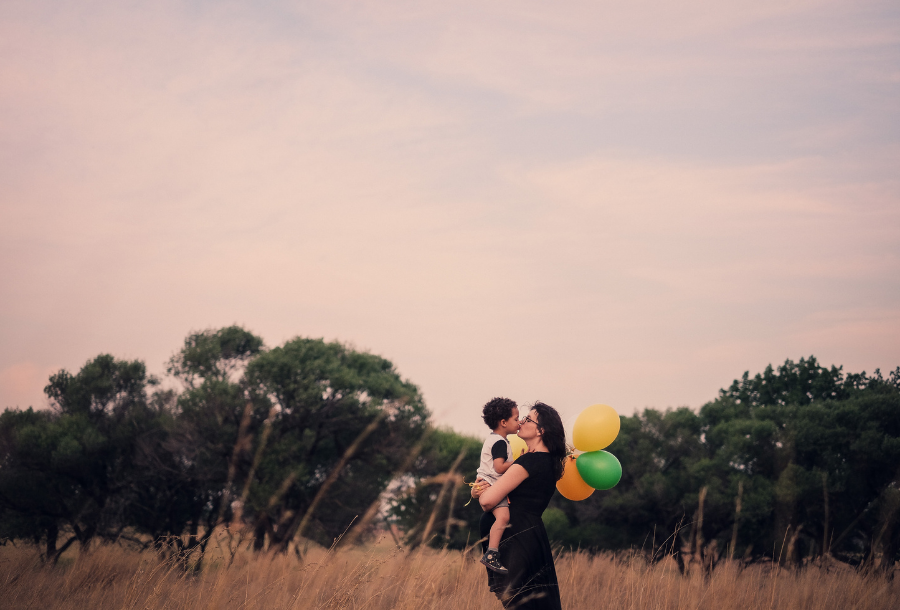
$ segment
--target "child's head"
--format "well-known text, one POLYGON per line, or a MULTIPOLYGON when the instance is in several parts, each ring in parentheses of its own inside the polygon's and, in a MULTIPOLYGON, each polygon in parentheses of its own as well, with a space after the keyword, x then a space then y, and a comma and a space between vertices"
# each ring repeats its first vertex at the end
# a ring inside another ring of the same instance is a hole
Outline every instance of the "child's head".
POLYGON ((517 403, 510 398, 494 398, 484 405, 483 410, 483 419, 485 423, 491 430, 495 431, 502 427, 506 433, 515 433, 518 429, 518 410, 517 403))

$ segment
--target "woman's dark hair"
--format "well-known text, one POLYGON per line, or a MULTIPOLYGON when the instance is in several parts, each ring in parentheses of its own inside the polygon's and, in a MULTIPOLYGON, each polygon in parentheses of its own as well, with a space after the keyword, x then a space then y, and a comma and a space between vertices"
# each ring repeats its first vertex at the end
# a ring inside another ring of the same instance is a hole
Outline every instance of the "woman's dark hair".
POLYGON ((553 459, 554 476, 556 480, 562 478, 567 451, 564 426, 558 413, 553 407, 541 402, 535 402, 530 409, 538 414, 538 427, 542 435, 542 440, 553 459))
POLYGON ((501 420, 512 418, 512 409, 518 406, 516 402, 507 398, 495 397, 483 406, 483 419, 485 423, 491 430, 495 430, 499 425, 501 420))

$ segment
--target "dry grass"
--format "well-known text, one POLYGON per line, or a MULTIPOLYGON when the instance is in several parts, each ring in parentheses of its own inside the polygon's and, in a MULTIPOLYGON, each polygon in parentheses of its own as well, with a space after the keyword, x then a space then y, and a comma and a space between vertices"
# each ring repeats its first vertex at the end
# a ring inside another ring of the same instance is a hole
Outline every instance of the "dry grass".
MULTIPOLYGON (((174 564, 116 546, 104 546, 84 554, 73 553, 54 568, 40 565, 33 548, 0 547, 0 604, 3 608, 80 609, 216 609, 220 608, 277 610, 282 608, 337 609, 500 609, 499 603, 487 590, 484 571, 474 555, 451 551, 406 552, 384 543, 362 549, 340 550, 311 549, 302 562, 290 555, 264 556, 240 553, 231 566, 211 555, 201 573, 187 573, 174 564)), ((708 580, 699 576, 681 577, 671 562, 649 567, 638 559, 621 561, 607 555, 593 557, 582 553, 563 554, 556 562, 565 610, 608 608, 625 609, 718 610, 739 609, 884 609, 900 607, 900 582, 863 576, 849 569, 809 567, 798 573, 755 566, 741 571, 729 565, 718 568, 708 580)))

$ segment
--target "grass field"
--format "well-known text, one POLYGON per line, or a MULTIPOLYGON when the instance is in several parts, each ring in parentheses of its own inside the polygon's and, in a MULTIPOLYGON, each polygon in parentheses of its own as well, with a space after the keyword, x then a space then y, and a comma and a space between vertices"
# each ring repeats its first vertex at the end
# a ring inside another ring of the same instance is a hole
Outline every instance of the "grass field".
MULTIPOLYGON (((200 572, 186 570, 149 552, 141 553, 114 545, 99 546, 88 553, 68 553, 56 567, 42 566, 33 548, 8 545, 0 548, 0 607, 7 609, 257 609, 274 610, 291 608, 318 609, 500 609, 500 604, 487 590, 485 574, 474 553, 465 554, 458 551, 404 551, 384 542, 367 547, 331 551, 319 548, 310 549, 301 562, 296 555, 254 555, 248 552, 237 554, 231 566, 212 551, 200 572)), ((649 567, 638 557, 621 560, 609 555, 590 556, 584 553, 562 553, 556 561, 564 609, 713 609, 900 609, 900 579, 863 576, 843 566, 809 566, 797 572, 755 565, 739 571, 735 565, 720 565, 707 580, 698 574, 682 577, 671 560, 649 567)))

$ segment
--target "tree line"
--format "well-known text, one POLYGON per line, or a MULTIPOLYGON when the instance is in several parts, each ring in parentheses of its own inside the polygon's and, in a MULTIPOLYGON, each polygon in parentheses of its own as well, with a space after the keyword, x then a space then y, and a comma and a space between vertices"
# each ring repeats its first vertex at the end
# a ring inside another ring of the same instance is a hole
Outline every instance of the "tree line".
POLYGON ((607 492, 596 492, 583 503, 559 502, 545 517, 556 539, 567 545, 611 549, 642 549, 654 561, 672 553, 683 571, 692 561, 709 570, 722 558, 800 565, 803 561, 825 556, 870 569, 891 570, 900 556, 900 366, 889 375, 844 374, 840 367, 824 368, 812 357, 773 368, 751 377, 746 373, 697 411, 686 408, 663 411, 650 409, 623 419, 620 435, 609 448, 623 463, 624 474, 619 486, 607 492))
MULTIPOLYGON (((378 531, 402 544, 462 548, 475 542, 480 509, 468 501, 482 440, 433 426, 418 387, 401 378, 389 360, 334 342, 299 337, 272 349, 247 330, 234 326, 190 334, 167 366, 174 388, 147 374, 144 363, 99 355, 73 374, 63 370, 51 376, 45 389, 51 410, 7 409, 0 416, 0 542, 24 541, 36 544, 51 563, 73 544, 85 547, 96 541, 126 543, 171 553, 203 555, 215 531, 225 531, 234 545, 245 544, 259 552, 301 552, 306 541, 351 544, 378 531)), ((739 379, 699 410, 647 410, 622 419, 622 431, 610 449, 622 462, 625 474, 617 487, 576 503, 556 495, 544 518, 551 538, 561 546, 589 550, 641 549, 651 562, 673 554, 683 570, 696 563, 710 570, 721 558, 800 564, 804 559, 823 556, 885 570, 900 558, 900 367, 889 375, 844 374, 840 367, 824 368, 812 357, 739 379)))
POLYGON ((216 525, 239 523, 251 526, 253 548, 285 552, 296 539, 307 538, 326 543, 341 535, 354 518, 378 499, 428 425, 428 414, 418 388, 400 377, 389 360, 322 340, 298 338, 267 350, 260 338, 237 326, 191 334, 169 364, 168 371, 182 388, 163 389, 159 380, 148 375, 143 362, 118 360, 109 355, 98 355, 74 375, 64 370, 50 377, 46 390, 52 410, 5 410, 0 419, 0 538, 39 542, 46 558, 54 562, 71 544, 88 545, 94 540, 121 541, 182 551, 204 550, 216 525))

